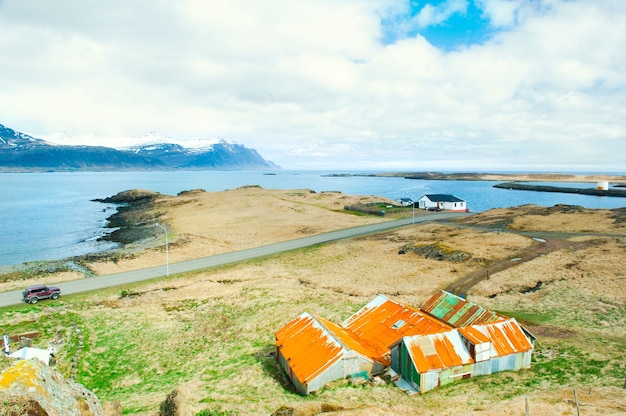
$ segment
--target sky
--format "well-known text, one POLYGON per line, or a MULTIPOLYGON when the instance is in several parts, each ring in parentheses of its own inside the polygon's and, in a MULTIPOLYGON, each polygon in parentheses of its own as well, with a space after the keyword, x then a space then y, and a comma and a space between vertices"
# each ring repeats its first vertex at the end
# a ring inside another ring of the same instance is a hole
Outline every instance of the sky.
POLYGON ((562 172, 626 172, 626 0, 194 0, 0 0, 0 125, 57 143, 121 147, 156 138, 191 146, 222 139, 256 149, 260 155, 286 169, 488 172, 519 171, 562 172))

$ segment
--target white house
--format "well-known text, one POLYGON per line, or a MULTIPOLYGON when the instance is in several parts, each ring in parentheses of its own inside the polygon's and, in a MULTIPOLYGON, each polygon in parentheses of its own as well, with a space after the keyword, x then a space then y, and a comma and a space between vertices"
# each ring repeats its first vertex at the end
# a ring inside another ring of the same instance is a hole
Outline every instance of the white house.
POLYGON ((466 212, 467 210, 466 201, 452 195, 442 194, 427 194, 418 199, 418 206, 420 209, 431 210, 440 210, 449 211, 466 212))

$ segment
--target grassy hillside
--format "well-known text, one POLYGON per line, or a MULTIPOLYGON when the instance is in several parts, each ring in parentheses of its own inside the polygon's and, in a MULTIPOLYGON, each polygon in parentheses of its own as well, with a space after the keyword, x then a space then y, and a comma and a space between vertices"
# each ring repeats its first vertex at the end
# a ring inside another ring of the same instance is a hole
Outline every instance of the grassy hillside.
POLYGON ((0 311, 3 329, 12 334, 39 330, 38 343, 44 348, 59 330, 65 340, 55 368, 94 391, 103 402, 119 401, 128 415, 156 415, 167 394, 176 388, 185 398, 187 414, 210 410, 212 414, 270 414, 283 405, 318 410, 323 402, 345 410, 335 414, 475 414, 484 415, 523 414, 527 398, 531 414, 575 415, 574 388, 584 414, 616 415, 626 413, 625 384, 626 362, 626 231, 612 211, 557 211, 533 206, 498 210, 470 217, 462 224, 422 224, 362 238, 318 246, 233 266, 193 273, 92 293, 63 297, 58 301, 13 307, 0 311), (295 393, 274 358, 274 331, 307 309, 339 323, 380 293, 417 307, 435 291, 499 262, 513 262, 512 266, 486 277, 467 292, 470 300, 518 319, 539 338, 531 369, 463 380, 420 396, 408 396, 390 384, 354 384, 345 380, 334 382, 318 393, 304 398, 295 393), (516 261, 517 253, 538 242, 530 236, 504 232, 500 229, 551 232, 552 238, 587 244, 565 245, 526 261, 516 261), (465 262, 431 260, 417 253, 398 254, 405 244, 439 244, 471 254, 465 262))

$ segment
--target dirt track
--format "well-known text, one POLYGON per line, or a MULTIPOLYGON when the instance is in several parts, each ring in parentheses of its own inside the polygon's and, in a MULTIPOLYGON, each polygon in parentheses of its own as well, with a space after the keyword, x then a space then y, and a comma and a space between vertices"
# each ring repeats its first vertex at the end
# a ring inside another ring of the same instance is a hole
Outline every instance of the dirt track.
POLYGON ((470 289, 482 280, 489 278, 490 274, 494 274, 542 256, 554 251, 569 248, 575 250, 579 247, 585 247, 590 244, 587 242, 576 243, 562 239, 551 239, 547 240, 535 240, 532 245, 516 253, 510 258, 505 259, 495 263, 482 269, 471 273, 454 282, 446 287, 445 290, 464 297, 470 289))
MULTIPOLYGON (((576 237, 593 237, 604 238, 608 237, 625 238, 624 234, 600 232, 572 232, 544 231, 528 231, 517 229, 510 229, 507 225, 503 226, 494 224, 488 225, 469 224, 453 221, 448 224, 464 228, 470 228, 475 230, 505 232, 526 236, 535 240, 532 244, 506 258, 491 264, 481 269, 468 274, 448 285, 445 290, 465 297, 472 287, 494 274, 522 264, 555 251, 568 249, 573 252, 595 245, 597 241, 589 240, 576 242, 569 240, 576 237)), ((616 217, 616 222, 620 223, 621 219, 616 217)), ((534 288, 528 288, 530 292, 534 288)))

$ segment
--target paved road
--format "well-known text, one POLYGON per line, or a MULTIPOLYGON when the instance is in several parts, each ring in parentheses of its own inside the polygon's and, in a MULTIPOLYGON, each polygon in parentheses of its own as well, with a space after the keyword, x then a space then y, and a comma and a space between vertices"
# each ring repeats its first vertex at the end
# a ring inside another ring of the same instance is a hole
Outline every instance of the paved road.
MULTIPOLYGON (((244 250, 191 260, 169 264, 169 271, 170 275, 215 267, 267 256, 315 245, 388 230, 412 224, 440 220, 469 215, 465 213, 450 213, 440 212, 416 216, 415 219, 408 218, 345 229, 331 232, 244 250)), ((63 295, 67 295, 117 286, 163 277, 166 273, 166 265, 119 273, 100 276, 59 283, 53 285, 60 287, 63 295)), ((0 292, 0 307, 16 305, 21 303, 21 291, 0 292)))

